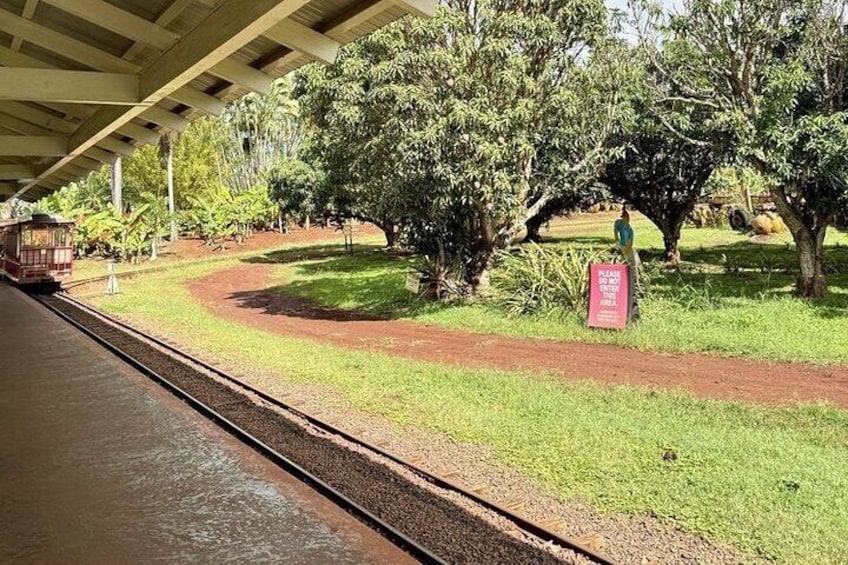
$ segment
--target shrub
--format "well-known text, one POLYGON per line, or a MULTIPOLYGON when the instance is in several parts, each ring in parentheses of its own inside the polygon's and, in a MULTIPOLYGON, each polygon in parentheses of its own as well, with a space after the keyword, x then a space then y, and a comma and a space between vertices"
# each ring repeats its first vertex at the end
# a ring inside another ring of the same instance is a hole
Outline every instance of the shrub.
POLYGON ((504 252, 499 255, 500 268, 496 272, 493 281, 508 312, 513 315, 536 313, 563 313, 574 311, 582 313, 585 309, 589 283, 589 264, 597 262, 610 262, 614 259, 609 253, 572 247, 560 248, 547 248, 534 244, 528 244, 514 253, 504 252))

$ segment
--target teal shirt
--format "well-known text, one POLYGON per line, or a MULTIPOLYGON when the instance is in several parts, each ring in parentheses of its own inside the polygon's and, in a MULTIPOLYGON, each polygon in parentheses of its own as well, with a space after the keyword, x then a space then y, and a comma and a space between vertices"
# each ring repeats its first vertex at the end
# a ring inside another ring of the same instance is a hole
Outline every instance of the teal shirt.
POLYGON ((623 222, 620 219, 615 221, 614 226, 614 233, 617 235, 619 244, 622 249, 626 248, 628 244, 632 243, 634 238, 634 232, 632 226, 623 222))

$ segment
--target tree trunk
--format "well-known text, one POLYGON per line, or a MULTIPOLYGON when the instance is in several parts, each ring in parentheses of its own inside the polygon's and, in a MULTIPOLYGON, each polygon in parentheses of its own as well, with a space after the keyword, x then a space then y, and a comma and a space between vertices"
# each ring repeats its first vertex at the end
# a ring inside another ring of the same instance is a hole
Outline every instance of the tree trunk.
POLYGON ((475 254, 467 263, 465 269, 465 279, 475 294, 485 294, 491 287, 491 271, 493 264, 494 254, 494 250, 489 248, 485 249, 481 248, 475 254))
POLYGON ((539 243, 543 240, 540 234, 540 229, 543 223, 543 219, 540 214, 532 217, 525 222, 526 231, 526 235, 522 243, 539 243))
POLYGON ((398 250, 400 246, 399 238, 400 234, 400 230, 398 224, 394 222, 385 222, 379 226, 384 233, 386 240, 386 249, 391 250, 398 250))
POLYGON ((680 261, 679 242, 682 225, 682 222, 680 222, 672 226, 664 225, 661 230, 663 234, 664 249, 664 253, 663 257, 666 262, 675 264, 680 261))
POLYGON ((775 196, 774 201, 778 212, 783 219, 793 236, 799 260, 800 273, 796 282, 796 292, 800 297, 823 298, 827 292, 827 284, 824 269, 824 257, 823 246, 828 225, 833 221, 832 217, 822 217, 815 213, 810 216, 803 216, 790 202, 783 187, 779 186, 774 188, 775 196), (807 224, 812 221, 812 225, 807 224))
POLYGON ((824 261, 823 246, 826 226, 817 232, 806 229, 801 230, 798 234, 794 234, 800 266, 800 272, 796 284, 797 295, 804 297, 821 298, 825 297, 827 290, 826 276, 824 270, 824 261))
POLYGON ((310 229, 311 221, 310 222, 310 217, 308 214, 305 218, 305 222, 304 223, 305 229, 310 229))

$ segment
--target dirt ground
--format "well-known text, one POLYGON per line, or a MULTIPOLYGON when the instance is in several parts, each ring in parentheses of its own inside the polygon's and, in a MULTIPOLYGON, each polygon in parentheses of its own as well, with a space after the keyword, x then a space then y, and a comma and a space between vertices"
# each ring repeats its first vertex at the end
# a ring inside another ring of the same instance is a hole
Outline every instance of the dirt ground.
POLYGON ((188 288, 206 307, 217 315, 264 330, 350 348, 381 352, 406 358, 473 368, 481 367, 546 373, 568 380, 590 380, 612 385, 623 384, 656 388, 678 388, 700 397, 771 404, 823 401, 848 410, 848 366, 825 367, 794 363, 773 364, 749 360, 689 354, 671 355, 638 351, 614 346, 513 338, 453 330, 411 322, 369 318, 356 312, 318 307, 302 300, 267 292, 272 266, 245 264, 190 282, 188 288))

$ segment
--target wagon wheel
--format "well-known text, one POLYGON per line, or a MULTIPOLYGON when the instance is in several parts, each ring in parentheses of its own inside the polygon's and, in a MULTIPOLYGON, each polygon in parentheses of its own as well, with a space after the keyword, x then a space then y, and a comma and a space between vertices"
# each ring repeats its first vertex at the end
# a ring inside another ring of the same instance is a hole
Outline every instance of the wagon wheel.
POLYGON ((737 206, 731 209, 728 214, 728 222, 732 229, 736 231, 746 231, 751 226, 751 217, 749 212, 743 208, 737 206))

